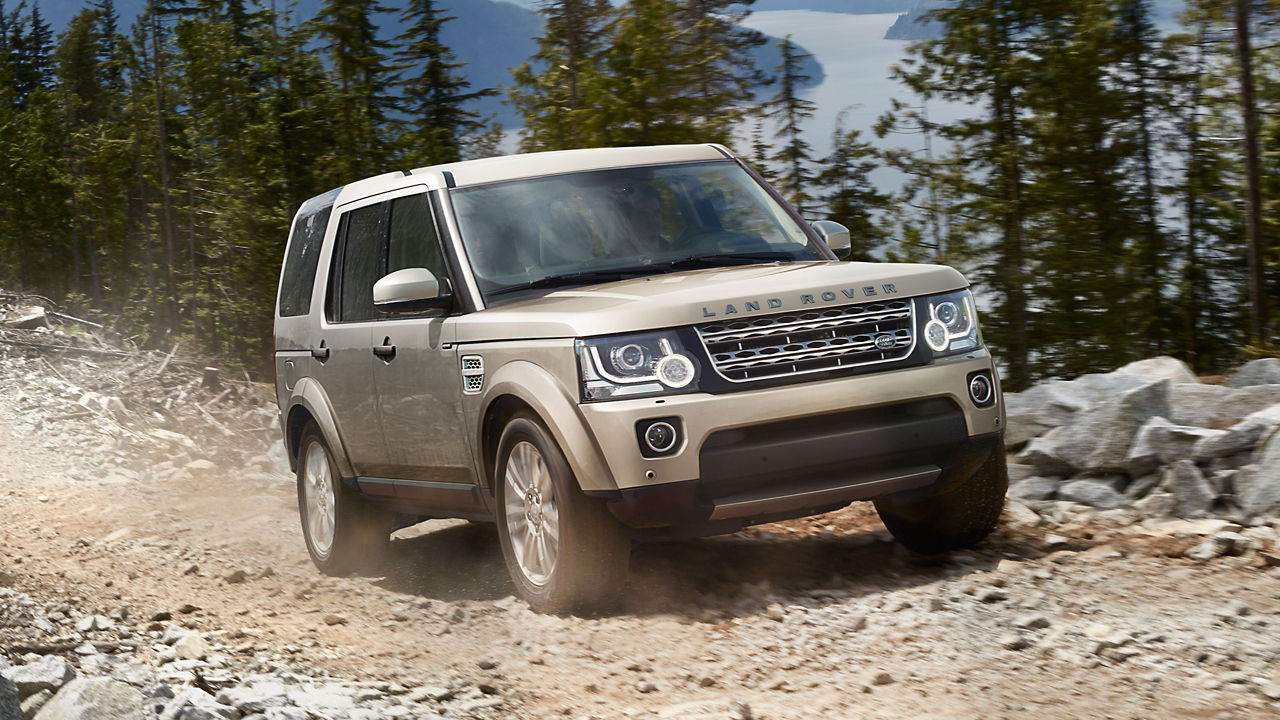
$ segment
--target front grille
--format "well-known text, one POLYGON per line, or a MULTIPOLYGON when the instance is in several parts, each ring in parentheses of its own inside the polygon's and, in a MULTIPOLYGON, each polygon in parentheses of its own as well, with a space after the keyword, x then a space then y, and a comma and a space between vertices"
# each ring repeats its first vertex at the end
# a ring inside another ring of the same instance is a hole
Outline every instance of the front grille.
POLYGON ((855 367, 904 359, 914 350, 914 306, 911 300, 905 299, 770 315, 704 324, 696 328, 718 374, 731 382, 743 382, 855 367), (876 341, 883 336, 889 337, 881 340, 885 347, 878 346, 876 341))

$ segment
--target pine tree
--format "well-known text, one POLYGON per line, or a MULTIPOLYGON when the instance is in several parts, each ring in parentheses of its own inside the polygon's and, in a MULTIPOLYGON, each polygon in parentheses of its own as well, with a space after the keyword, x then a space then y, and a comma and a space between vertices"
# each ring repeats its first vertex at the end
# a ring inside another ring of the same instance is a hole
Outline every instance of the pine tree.
POLYGON ((754 0, 680 0, 675 9, 677 23, 681 28, 676 37, 682 38, 680 54, 692 57, 690 97, 694 98, 694 123, 705 141, 731 143, 734 128, 743 120, 755 92, 766 83, 766 77, 751 59, 752 51, 768 42, 763 34, 743 26, 754 0))
POLYGON ((340 121, 337 125, 337 144, 328 161, 345 182, 381 172, 389 165, 393 154, 392 137, 396 135, 394 117, 400 103, 392 91, 395 80, 394 69, 385 54, 390 45, 378 39, 373 16, 387 10, 374 0, 328 0, 311 22, 330 59, 334 84, 332 99, 338 109, 340 121))
POLYGON ((812 117, 816 108, 813 102, 799 96, 800 88, 810 81, 811 77, 804 72, 802 62, 812 56, 800 51, 787 35, 778 45, 782 60, 775 70, 779 89, 777 93, 765 106, 770 117, 780 124, 774 136, 783 142, 771 159, 782 167, 777 182, 778 188, 797 209, 806 214, 811 211, 813 198, 807 187, 813 179, 811 147, 802 137, 801 123, 812 117))
POLYGON ((540 9, 546 20, 545 34, 538 39, 538 52, 528 61, 512 71, 516 86, 508 92, 510 100, 523 117, 521 148, 526 151, 576 148, 585 146, 583 136, 583 115, 589 103, 585 89, 599 72, 600 54, 605 45, 605 27, 613 12, 607 0, 551 0, 540 9))
POLYGON ((852 242, 852 251, 848 259, 855 261, 873 261, 888 235, 875 219, 876 215, 887 209, 891 198, 876 189, 870 178, 870 173, 880 167, 879 154, 869 143, 860 140, 860 133, 856 130, 845 130, 838 125, 833 135, 833 151, 823 162, 824 168, 815 179, 817 185, 828 190, 823 199, 827 206, 827 212, 831 218, 849 228, 852 242))
POLYGON ((470 84, 458 71, 466 65, 455 61, 453 54, 440 38, 440 27, 453 18, 442 14, 436 7, 434 0, 410 0, 402 19, 411 26, 398 39, 401 48, 396 54, 410 73, 416 66, 417 72, 401 79, 406 109, 412 119, 412 128, 401 137, 404 155, 411 166, 426 165, 462 160, 468 137, 483 132, 486 124, 477 112, 467 109, 467 104, 477 99, 497 95, 496 89, 487 88, 469 92, 470 84))
POLYGON ((991 237, 985 264, 973 275, 984 284, 993 307, 986 315, 985 336, 997 347, 1007 367, 1005 387, 1013 391, 1028 386, 1032 379, 1029 313, 1031 268, 1029 254, 1028 221, 1036 205, 1027 195, 1027 161, 1031 151, 1025 120, 1024 94, 1035 82, 1036 69, 1027 49, 1037 41, 1031 34, 1039 8, 1036 0, 1016 0, 994 3, 984 0, 959 0, 955 5, 931 11, 930 17, 943 23, 943 36, 913 46, 912 58, 894 73, 909 90, 927 102, 934 98, 975 104, 982 108, 980 116, 937 127, 941 136, 955 144, 945 163, 966 169, 964 176, 956 176, 955 192, 962 197, 957 207, 967 221, 952 228, 958 235, 966 231, 978 237, 991 237))

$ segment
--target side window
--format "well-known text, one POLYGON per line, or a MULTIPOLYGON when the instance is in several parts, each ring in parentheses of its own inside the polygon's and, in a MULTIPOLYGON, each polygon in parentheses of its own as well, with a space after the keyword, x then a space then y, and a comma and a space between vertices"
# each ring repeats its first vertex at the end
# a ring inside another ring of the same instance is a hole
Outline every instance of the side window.
POLYGON ((387 273, 406 268, 423 267, 429 270, 439 279, 444 279, 447 275, 429 200, 426 194, 397 198, 391 202, 391 218, 387 273))
POLYGON ((341 279, 339 286, 338 320, 346 322, 378 319, 380 314, 373 304, 372 288, 376 280, 385 274, 386 202, 353 210, 347 216, 345 239, 341 247, 341 279))
POLYGON ((332 211, 331 203, 319 211, 305 214, 300 213, 289 241, 282 275, 279 302, 279 316, 286 317, 307 315, 310 311, 312 291, 323 239, 332 211))

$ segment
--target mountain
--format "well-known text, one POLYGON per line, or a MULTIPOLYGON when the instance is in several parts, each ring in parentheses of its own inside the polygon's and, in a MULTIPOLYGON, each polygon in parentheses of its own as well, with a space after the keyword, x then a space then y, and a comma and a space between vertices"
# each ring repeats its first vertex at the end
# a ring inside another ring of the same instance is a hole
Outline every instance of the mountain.
MULTIPOLYGON (((451 0, 445 0, 437 5, 455 18, 441 26, 441 39, 466 66, 462 70, 474 89, 512 85, 510 69, 527 61, 537 50, 535 38, 542 34, 544 25, 542 17, 534 8, 540 6, 542 0, 451 0)), ((89 3, 85 0, 78 2, 41 3, 41 11, 57 32, 65 28, 70 19, 89 3)), ((503 103, 503 96, 478 100, 473 107, 484 115, 493 114, 508 129, 519 127, 520 120, 511 107, 503 103)), ((383 40, 392 40, 407 27, 401 20, 403 3, 391 1, 383 4, 392 10, 374 18, 383 40)), ((770 37, 765 45, 752 52, 752 60, 768 74, 782 61, 777 45, 778 38, 770 37)), ((852 5, 903 4, 902 0, 761 0, 769 3, 793 6, 826 4, 848 6, 852 5)), ((121 18, 121 31, 126 32, 145 4, 145 0, 116 0, 117 11, 121 18)), ((323 0, 298 0, 295 17, 304 20, 313 17, 323 4, 323 0)), ((810 86, 819 85, 825 76, 822 66, 811 58, 805 62, 804 72, 812 78, 810 86)), ((286 5, 282 0, 258 0, 263 6, 286 5)), ((760 94, 767 97, 773 91, 767 90, 760 94)))
MULTIPOLYGON (((939 23, 924 20, 925 13, 932 9, 952 4, 951 0, 919 0, 913 2, 909 12, 899 17, 886 33, 885 39, 911 41, 932 38, 940 36, 942 29, 939 23)), ((1177 22, 1177 15, 1186 8, 1186 0, 1156 0, 1152 4, 1152 21, 1164 30, 1177 22)), ((777 2, 787 2, 787 0, 773 0, 777 2)))
POLYGON ((853 14, 870 14, 903 13, 908 12, 917 4, 917 0, 757 0, 751 7, 755 11, 804 10, 853 14))

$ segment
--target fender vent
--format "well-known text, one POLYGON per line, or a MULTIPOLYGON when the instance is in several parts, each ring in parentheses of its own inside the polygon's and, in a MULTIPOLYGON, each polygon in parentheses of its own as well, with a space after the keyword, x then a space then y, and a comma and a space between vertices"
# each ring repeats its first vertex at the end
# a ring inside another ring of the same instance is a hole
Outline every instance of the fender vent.
POLYGON ((463 355, 461 359, 461 372, 463 384, 463 390, 465 394, 478 394, 482 390, 484 383, 484 369, 482 356, 476 355, 463 355))

